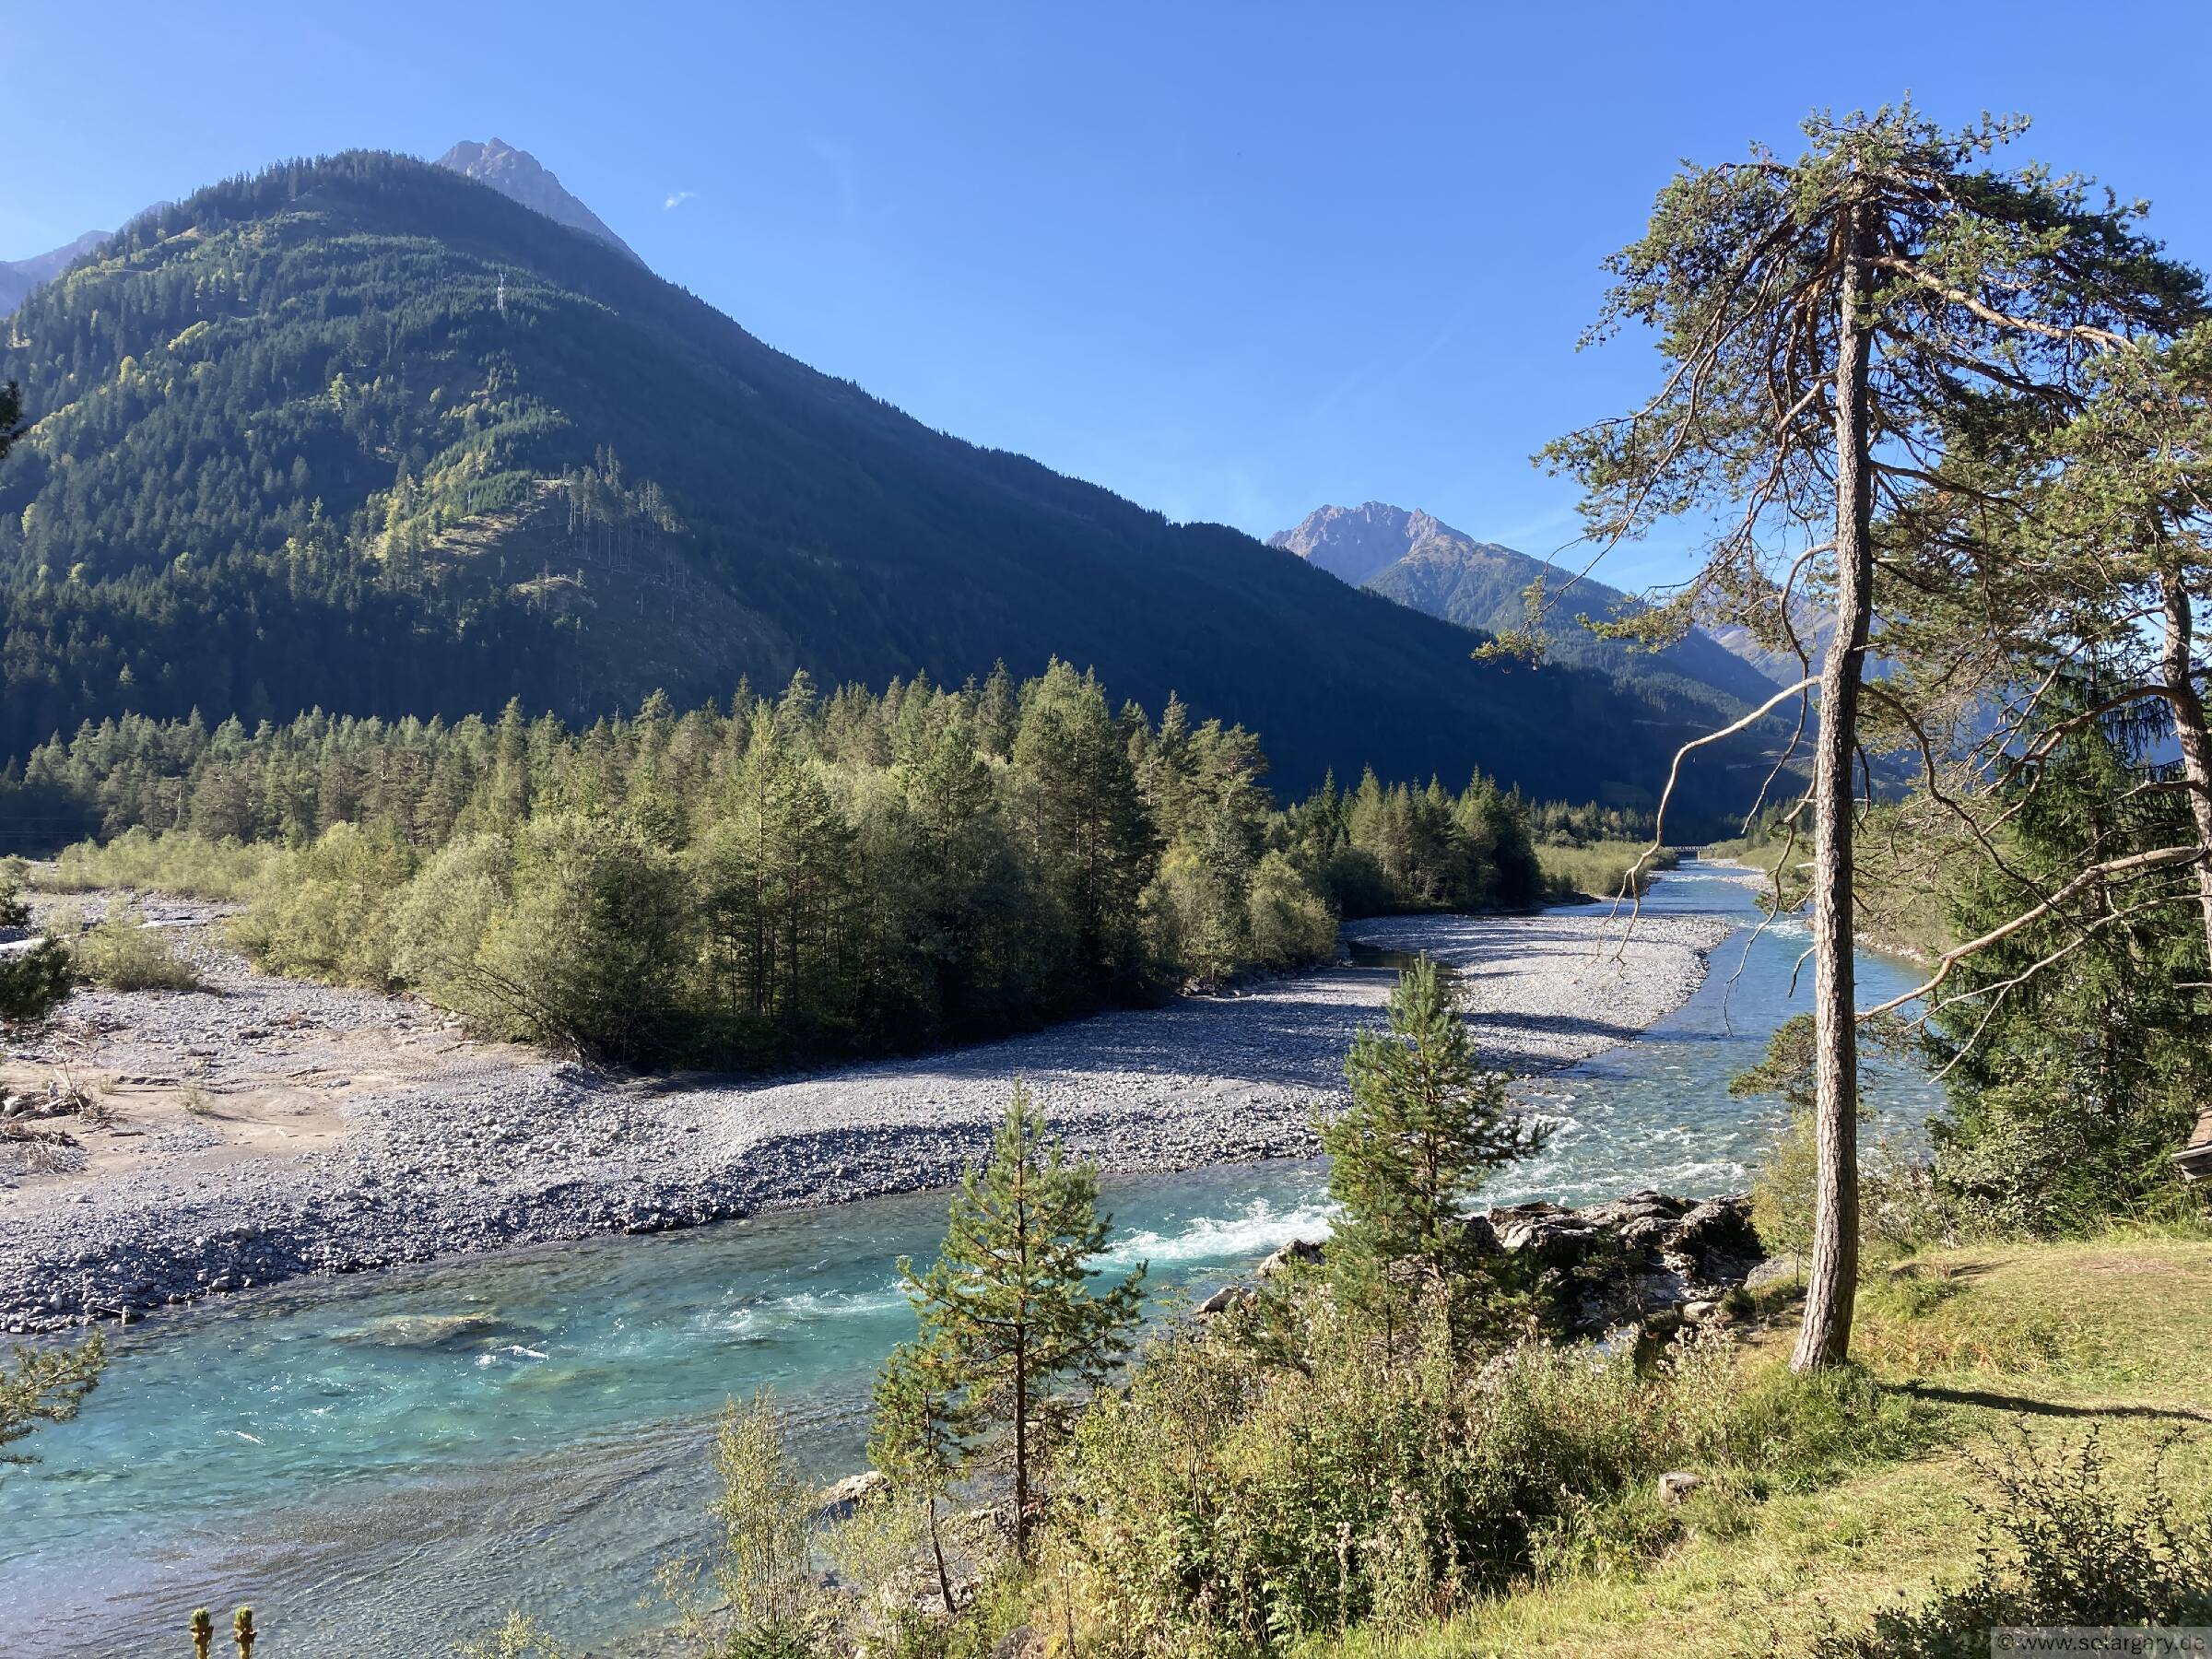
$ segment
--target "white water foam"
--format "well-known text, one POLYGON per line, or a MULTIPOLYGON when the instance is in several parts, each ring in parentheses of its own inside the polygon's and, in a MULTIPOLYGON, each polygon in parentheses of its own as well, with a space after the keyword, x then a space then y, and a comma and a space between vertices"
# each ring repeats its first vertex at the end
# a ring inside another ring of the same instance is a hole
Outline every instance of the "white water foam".
POLYGON ((1115 1266, 1130 1266, 1141 1262, 1174 1263, 1237 1260, 1264 1255, 1296 1239, 1316 1239, 1332 1230, 1335 1207, 1323 1201, 1283 1209, 1259 1199, 1233 1218, 1197 1217, 1178 1232, 1167 1235, 1152 1230, 1141 1230, 1111 1241, 1103 1259, 1115 1266))

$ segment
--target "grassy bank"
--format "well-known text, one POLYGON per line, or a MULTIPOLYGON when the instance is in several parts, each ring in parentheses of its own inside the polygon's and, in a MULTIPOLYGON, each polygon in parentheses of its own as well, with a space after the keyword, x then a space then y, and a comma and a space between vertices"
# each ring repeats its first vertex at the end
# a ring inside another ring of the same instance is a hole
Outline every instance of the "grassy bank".
MULTIPOLYGON (((1709 843, 1699 849, 1698 855, 1702 859, 1736 863, 1771 873, 1782 858, 1786 844, 1783 841, 1760 838, 1740 837, 1730 840, 1709 843)), ((1806 847, 1802 842, 1797 850, 1801 856, 1806 852, 1806 847)))
MULTIPOLYGON (((2184 1514, 2212 1511, 2212 1382, 2200 1359, 2212 1340, 2212 1244, 2199 1236, 2117 1235, 2079 1244, 2007 1245, 1931 1253, 1888 1269, 1865 1297, 1857 1351, 1879 1382, 1936 1409, 1941 1432, 1921 1456, 1861 1469, 1828 1486, 1743 1505, 1724 1490, 1694 1492, 1682 1509, 1684 1536, 1650 1560, 1602 1551, 1578 1571, 1519 1587, 1446 1623, 1388 1637, 1365 1632, 1306 1644, 1308 1659, 1436 1659, 1493 1653, 1566 1655, 1630 1653, 1666 1656, 1803 1653, 1821 1640, 1865 1636, 1876 1613, 1912 1607, 1976 1576, 1997 1474, 2038 1458, 2064 1472, 2094 1435, 2108 1494, 2130 1504, 2161 1492, 2184 1514)), ((1746 1348, 1747 1364, 1783 1355, 1792 1334, 1787 1305, 1746 1348)))

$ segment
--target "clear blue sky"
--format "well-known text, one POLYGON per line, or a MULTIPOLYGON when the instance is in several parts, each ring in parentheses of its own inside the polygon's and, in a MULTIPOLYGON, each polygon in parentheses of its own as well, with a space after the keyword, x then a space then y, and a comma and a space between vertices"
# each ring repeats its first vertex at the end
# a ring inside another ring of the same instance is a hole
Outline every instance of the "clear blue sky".
MULTIPOLYGON (((654 265, 772 344, 965 438, 1024 452, 1180 518, 1217 519, 1265 535, 1324 500, 1424 506, 1469 532, 1547 554, 1572 536, 1571 491, 1526 460, 1547 436, 1622 406, 1649 382, 1653 361, 1639 345, 1574 354, 1602 286, 1601 259, 1631 235, 1677 159, 1726 159, 1756 136, 1787 147, 1808 108, 1873 106, 1906 91, 1947 123, 2017 109, 2038 120, 2026 150, 2154 201, 2153 225, 2181 253, 2212 263, 2212 171, 2204 145, 2212 8, 2199 4, 1734 6, 957 5, 417 4, 33 5, 25 0, 0 32, 0 88, 13 128, 0 186, 0 257, 21 257, 277 157, 377 146, 434 157, 457 138, 500 136, 534 153, 654 265)), ((1618 554, 1600 572, 1627 586, 1672 574, 1670 547, 1618 554)))

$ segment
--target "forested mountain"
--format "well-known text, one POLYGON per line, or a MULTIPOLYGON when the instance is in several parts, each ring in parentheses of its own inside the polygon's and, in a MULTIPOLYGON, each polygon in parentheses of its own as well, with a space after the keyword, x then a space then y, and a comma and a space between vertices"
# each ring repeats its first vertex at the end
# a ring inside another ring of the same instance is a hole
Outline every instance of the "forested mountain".
MULTIPOLYGON (((1150 709, 1178 689, 1195 712, 1265 732, 1285 786, 1308 788, 1331 766, 1461 780, 1477 768, 1535 795, 1648 805, 1677 743, 1711 724, 1699 700, 1570 668, 1470 662, 1471 635, 1345 585, 1219 525, 1181 525, 1017 455, 971 447, 782 354, 618 251, 441 167, 358 151, 225 182, 130 226, 89 262, 35 293, 12 322, 0 374, 22 382, 31 429, 0 468, 0 756, 111 714, 282 719, 305 707, 390 716, 493 711, 509 700, 590 718, 665 687, 680 706, 806 670, 826 685, 926 673, 954 686, 1002 658, 1020 676, 1057 656, 1089 666, 1150 709)), ((1683 804, 1710 817, 1749 795, 1752 756, 1700 762, 1683 804)))
POLYGON ((1294 528, 1269 537, 1269 546, 1288 550, 1342 579, 1427 614, 1485 631, 1500 631, 1524 624, 1526 591, 1540 576, 1557 600, 1544 627, 1547 654, 1556 661, 1606 672, 1666 696, 1708 701, 1732 713, 1762 701, 1777 688, 1770 660, 1745 633, 1741 651, 1700 629, 1655 655, 1624 641, 1603 639, 1578 622, 1578 615, 1603 621, 1639 608, 1639 601, 1617 589, 1502 545, 1479 542, 1427 513, 1371 501, 1356 508, 1324 505, 1294 528))

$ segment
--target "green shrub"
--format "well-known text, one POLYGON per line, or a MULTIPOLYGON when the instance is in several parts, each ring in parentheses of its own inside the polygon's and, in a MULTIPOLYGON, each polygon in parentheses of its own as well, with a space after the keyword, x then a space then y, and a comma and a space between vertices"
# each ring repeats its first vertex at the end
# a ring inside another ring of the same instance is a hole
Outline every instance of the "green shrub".
POLYGON ((21 891, 27 880, 28 867, 21 858, 0 859, 0 930, 29 927, 30 920, 30 909, 21 897, 21 891))
POLYGON ((462 1644, 455 1649, 458 1659, 564 1659, 563 1652, 538 1621, 513 1611, 500 1630, 482 1641, 462 1644))
POLYGON ((1401 906, 1381 862, 1370 849, 1347 844, 1334 851, 1323 870, 1323 885, 1337 912, 1349 919, 1389 913, 1401 906))
POLYGON ((1081 1651, 1117 1654, 1284 1651, 1301 1638, 1366 1624, 1384 1632, 1440 1616, 1519 1579, 1608 1560, 1643 1560, 1690 1528, 1735 1529, 1750 1503, 1772 1490, 1802 1490, 1871 1457, 1900 1454, 1924 1441, 1932 1412, 1853 1370, 1797 1379, 1780 1365, 1748 1367, 1724 1335, 1677 1341, 1656 1369, 1640 1372, 1632 1355, 1525 1342, 1489 1355, 1453 1347, 1443 1321, 1432 1318, 1411 1356, 1327 1295, 1317 1280, 1265 1299, 1289 1302, 1288 1321, 1261 1309, 1157 1339, 1122 1390, 1087 1416, 1060 1473, 1059 1541, 1039 1573, 1074 1578, 1081 1651), (1700 1473, 1705 1484, 1684 1504, 1660 1501, 1655 1477, 1676 1467, 1700 1473), (1273 1346, 1246 1340, 1263 1321, 1272 1321, 1273 1346))
POLYGON ((1182 844, 1169 850, 1141 898, 1147 947, 1155 960, 1171 971, 1174 980, 1214 983, 1230 977, 1237 971, 1241 894, 1223 880, 1195 847, 1182 844))
POLYGON ((387 828, 362 829, 348 822, 332 826, 316 842, 273 858, 255 887, 251 911, 234 926, 233 935, 259 967, 282 974, 385 989, 394 983, 390 912, 415 870, 415 853, 387 828))
POLYGON ((1821 1659, 1867 1659, 1905 1653, 1933 1659, 1984 1659, 1997 1626, 2199 1626, 2212 1623, 2212 1512, 2182 1513, 2161 1489, 2158 1468, 2123 1483, 2113 1480, 2094 1429, 2071 1455, 2044 1456, 2024 1436, 1984 1469, 2000 1501, 1977 1503, 1985 1535, 1981 1569, 1971 1581, 1937 1594, 1917 1607, 1877 1614, 1870 1630, 1855 1635, 1832 1635, 1816 1648, 1821 1659))
POLYGON ((511 845, 503 835, 483 834, 453 842, 425 863, 393 906, 393 971, 397 978, 436 1002, 488 1029, 502 1026, 509 1016, 506 1005, 475 979, 476 958, 495 919, 512 903, 511 845))
POLYGON ((27 949, 0 956, 0 1024, 34 1024, 42 1019, 69 994, 76 980, 76 968, 67 946, 50 936, 37 941, 27 949))
POLYGON ((1288 968, 1327 959, 1335 954, 1338 924, 1325 900, 1312 889, 1284 853, 1271 851, 1253 871, 1248 896, 1248 956, 1253 962, 1271 968, 1288 968))
POLYGON ((1539 845, 1535 850, 1543 884, 1543 896, 1547 901, 1559 902, 1585 897, 1609 900, 1621 896, 1631 870, 1638 872, 1634 893, 1645 889, 1653 873, 1677 867, 1679 853, 1670 848, 1653 852, 1648 843, 1626 841, 1599 841, 1582 846, 1539 845))
POLYGON ((78 975, 109 989, 120 991, 190 991, 203 988, 197 974, 177 953, 173 941, 159 930, 147 926, 142 912, 135 903, 120 901, 111 905, 100 922, 76 940, 73 947, 78 975))
POLYGON ((160 891, 215 900, 245 899, 279 850, 271 847, 243 845, 234 840, 215 840, 186 830, 153 832, 138 825, 107 843, 83 841, 62 850, 51 870, 41 874, 40 885, 53 891, 76 892, 120 888, 160 891))
MULTIPOLYGON (((1988 1234, 2045 1238, 2086 1235, 2122 1220, 2187 1211, 2171 1154, 2185 1138, 2195 1109, 2194 1096, 2144 1086, 2115 1092, 2101 1077, 2084 1077, 2078 1053, 2018 1053, 2012 1075, 1971 1088, 1954 1088, 1949 1109, 1930 1125, 1936 1147, 1935 1178, 1943 1200, 1978 1230, 1988 1234)), ((2187 1047, 2185 1036, 2176 1032, 2172 1046, 2187 1047)))
POLYGON ((675 1612, 680 1630, 701 1652, 733 1659, 807 1659, 830 1626, 834 1600, 814 1572, 810 1520, 815 1493, 790 1455, 783 1417, 765 1389, 742 1404, 728 1404, 718 1425, 712 1454, 722 1490, 709 1508, 720 1533, 708 1560, 679 1559, 663 1565, 655 1578, 675 1612), (702 1580, 712 1586, 712 1600, 701 1594, 702 1580))
POLYGON ((629 1061, 665 1056, 677 1036, 679 994, 695 955, 695 921, 689 885, 677 859, 620 819, 564 814, 532 820, 517 839, 511 904, 493 912, 469 969, 470 982, 487 1014, 502 1017, 512 1034, 602 1057, 629 1061))

